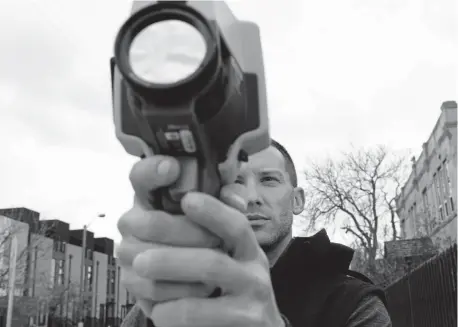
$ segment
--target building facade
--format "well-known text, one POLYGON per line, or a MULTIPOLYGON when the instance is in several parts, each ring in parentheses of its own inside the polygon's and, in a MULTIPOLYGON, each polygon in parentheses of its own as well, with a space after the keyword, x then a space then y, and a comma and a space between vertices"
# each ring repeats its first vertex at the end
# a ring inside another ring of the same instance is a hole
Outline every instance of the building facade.
POLYGON ((440 116, 429 138, 423 145, 422 152, 418 158, 412 157, 412 171, 396 202, 398 216, 400 217, 402 238, 409 239, 427 236, 431 238, 435 245, 442 249, 446 248, 457 240, 457 212, 456 208, 457 202, 457 104, 454 100, 442 103, 440 116))
MULTIPOLYGON (((30 326, 34 324, 41 326, 65 326, 64 321, 75 323, 84 318, 85 327, 119 326, 121 321, 135 302, 124 287, 120 285, 120 267, 114 255, 114 241, 108 238, 96 238, 91 231, 86 231, 86 244, 84 252, 82 244, 84 230, 71 230, 68 223, 58 220, 40 220, 40 214, 26 208, 11 208, 9 209, 0 209, 0 227, 13 225, 18 241, 18 263, 16 267, 15 308, 15 326, 30 326), (21 303, 31 303, 25 313, 20 311, 21 303)), ((0 234, 0 244, 4 244, 0 249, 0 271, 6 271, 10 265, 9 260, 11 235, 4 235, 0 234)), ((0 273, 0 320, 4 319, 8 280, 8 272, 2 278, 0 273)))

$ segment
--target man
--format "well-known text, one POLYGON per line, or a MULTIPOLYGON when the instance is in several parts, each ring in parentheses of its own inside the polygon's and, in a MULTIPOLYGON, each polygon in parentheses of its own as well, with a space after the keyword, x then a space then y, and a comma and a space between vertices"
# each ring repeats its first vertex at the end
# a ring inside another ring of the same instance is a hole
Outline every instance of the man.
POLYGON ((299 327, 389 327, 391 323, 385 306, 383 292, 374 286, 346 275, 354 252, 350 248, 330 242, 324 230, 309 238, 292 238, 293 215, 299 215, 304 209, 304 190, 297 185, 297 177, 293 161, 285 149, 274 140, 271 147, 250 157, 248 162, 243 164, 236 183, 222 188, 220 200, 201 193, 186 194, 181 205, 186 216, 174 216, 151 208, 150 190, 169 185, 179 176, 179 166, 173 158, 156 156, 142 160, 134 166, 130 177, 135 193, 134 207, 119 220, 118 227, 123 237, 118 253, 122 269, 122 282, 137 299, 137 304, 123 322, 122 327, 141 327, 146 315, 159 327, 176 326, 284 327, 288 326, 299 327))

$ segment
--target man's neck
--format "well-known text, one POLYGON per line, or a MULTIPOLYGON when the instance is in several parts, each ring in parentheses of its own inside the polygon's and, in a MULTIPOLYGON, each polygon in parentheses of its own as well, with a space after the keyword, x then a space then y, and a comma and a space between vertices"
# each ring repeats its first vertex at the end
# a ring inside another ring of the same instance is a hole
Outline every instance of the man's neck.
POLYGON ((288 233, 288 235, 281 240, 272 250, 266 253, 268 259, 270 264, 271 269, 286 250, 292 240, 292 233, 288 233))

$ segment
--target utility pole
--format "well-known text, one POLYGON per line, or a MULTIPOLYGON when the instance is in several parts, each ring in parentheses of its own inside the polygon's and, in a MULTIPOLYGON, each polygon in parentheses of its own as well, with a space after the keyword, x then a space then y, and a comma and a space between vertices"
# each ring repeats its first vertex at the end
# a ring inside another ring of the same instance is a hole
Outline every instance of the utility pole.
POLYGON ((71 253, 69 256, 68 270, 67 285, 67 294, 66 299, 67 297, 66 306, 66 311, 65 309, 66 315, 67 320, 69 316, 69 308, 71 285, 71 269, 72 259, 73 257, 71 253))
POLYGON ((9 286, 8 305, 7 310, 7 314, 6 327, 12 327, 12 320, 14 300, 16 273, 17 248, 17 237, 13 233, 11 243, 10 257, 9 286))
POLYGON ((83 229, 82 240, 81 262, 80 279, 79 301, 79 317, 80 322, 84 322, 84 301, 85 283, 86 275, 85 277, 86 255, 86 239, 87 225, 84 225, 83 229))
POLYGON ((94 297, 95 299, 95 309, 94 307, 95 318, 99 319, 98 318, 97 316, 98 308, 98 288, 99 270, 99 265, 100 263, 97 259, 96 266, 96 270, 95 287, 94 291, 95 293, 94 297))
POLYGON ((84 299, 86 291, 86 256, 87 230, 90 224, 97 218, 104 218, 106 214, 99 214, 88 224, 83 226, 82 245, 81 265, 80 278, 79 311, 79 315, 80 321, 78 324, 79 326, 83 326, 85 317, 84 316, 84 299))

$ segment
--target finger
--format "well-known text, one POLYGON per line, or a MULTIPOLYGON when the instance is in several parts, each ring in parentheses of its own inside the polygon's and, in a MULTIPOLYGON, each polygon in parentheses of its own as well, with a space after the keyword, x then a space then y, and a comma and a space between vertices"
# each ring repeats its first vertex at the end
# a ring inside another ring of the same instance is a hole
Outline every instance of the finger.
POLYGON ((247 208, 247 203, 245 199, 247 198, 246 193, 246 187, 240 184, 230 184, 223 187, 220 192, 220 200, 224 203, 242 212, 246 212, 247 208))
POLYGON ((173 215, 167 213, 163 211, 157 211, 153 210, 149 211, 144 210, 138 207, 134 207, 123 215, 118 222, 118 228, 121 234, 125 238, 134 237, 140 241, 161 244, 178 246, 201 247, 217 247, 221 243, 221 239, 212 233, 190 220, 183 216, 173 215))
POLYGON ((154 279, 160 281, 189 282, 194 283, 199 282, 207 285, 211 287, 220 287, 223 291, 232 292, 238 292, 245 289, 252 283, 254 274, 249 273, 245 266, 241 265, 230 257, 220 252, 211 249, 201 248, 194 249, 170 247, 171 248, 161 248, 146 251, 140 254, 135 258, 132 266, 135 271, 140 277, 154 279))
POLYGON ((192 326, 205 327, 222 327, 245 326, 254 326, 261 325, 255 319, 258 312, 254 307, 249 308, 243 307, 243 303, 239 303, 240 307, 235 308, 227 297, 219 297, 221 298, 209 299, 185 298, 158 304, 154 306, 151 315, 152 319, 157 326, 166 327, 188 327, 192 326))
POLYGON ((180 172, 180 167, 178 162, 175 158, 166 156, 154 155, 154 156, 143 159, 134 164, 129 177, 137 199, 140 203, 146 207, 149 207, 150 197, 150 192, 161 187, 168 186, 176 181, 180 172))
POLYGON ((127 236, 122 239, 119 245, 116 250, 116 254, 120 263, 120 265, 128 267, 131 266, 134 259, 137 255, 147 250, 154 248, 158 246, 150 242, 144 242, 136 238, 131 236, 127 236))
POLYGON ((121 284, 133 294, 136 298, 148 299, 157 302, 167 301, 187 297, 194 297, 201 298, 208 297, 213 292, 214 288, 200 283, 179 283, 154 281, 140 276, 132 269, 127 268, 123 270, 123 274, 121 278, 121 284))
POLYGON ((155 300, 154 296, 153 283, 152 279, 147 279, 139 276, 132 268, 126 267, 122 267, 122 272, 121 277, 120 284, 124 287, 137 298, 141 298, 146 299, 155 300))
POLYGON ((261 250, 257 241, 254 233, 245 215, 239 211, 223 203, 217 199, 209 195, 195 192, 190 192, 182 199, 182 208, 187 218, 218 236, 222 239, 225 248, 230 249, 235 259, 245 261, 253 260, 258 258, 261 250))

